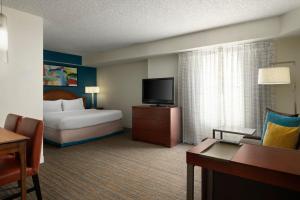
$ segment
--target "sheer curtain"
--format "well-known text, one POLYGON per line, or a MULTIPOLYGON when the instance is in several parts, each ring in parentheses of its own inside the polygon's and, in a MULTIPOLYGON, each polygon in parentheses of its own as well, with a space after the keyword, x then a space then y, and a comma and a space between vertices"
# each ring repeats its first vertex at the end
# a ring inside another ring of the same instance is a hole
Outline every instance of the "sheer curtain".
POLYGON ((243 127, 256 128, 259 134, 262 125, 265 106, 273 106, 272 97, 272 87, 259 87, 257 80, 258 68, 262 67, 266 67, 272 62, 273 54, 273 46, 271 41, 263 41, 259 42, 202 49, 196 51, 181 53, 179 55, 178 86, 179 104, 182 108, 183 112, 183 142, 195 144, 199 143, 203 138, 212 136, 212 129, 216 127, 222 126, 243 127))

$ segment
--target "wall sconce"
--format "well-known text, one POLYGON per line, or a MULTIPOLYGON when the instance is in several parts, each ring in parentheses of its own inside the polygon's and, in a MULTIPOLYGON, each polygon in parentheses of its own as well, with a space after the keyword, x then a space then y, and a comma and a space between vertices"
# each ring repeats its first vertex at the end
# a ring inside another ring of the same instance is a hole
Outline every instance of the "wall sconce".
POLYGON ((0 60, 6 63, 7 63, 8 59, 8 38, 7 23, 7 19, 6 15, 3 14, 2 9, 2 0, 1 0, 1 4, 0 21, 0 60))

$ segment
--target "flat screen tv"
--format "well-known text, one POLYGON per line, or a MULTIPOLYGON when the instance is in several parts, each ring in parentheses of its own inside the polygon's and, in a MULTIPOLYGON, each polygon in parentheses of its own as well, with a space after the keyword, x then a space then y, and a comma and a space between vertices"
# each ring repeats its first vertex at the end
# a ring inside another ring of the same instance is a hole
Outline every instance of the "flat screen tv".
POLYGON ((174 80, 173 76, 168 78, 161 78, 147 79, 143 79, 142 86, 143 89, 142 94, 142 102, 146 104, 154 104, 158 105, 165 104, 174 104, 174 80))

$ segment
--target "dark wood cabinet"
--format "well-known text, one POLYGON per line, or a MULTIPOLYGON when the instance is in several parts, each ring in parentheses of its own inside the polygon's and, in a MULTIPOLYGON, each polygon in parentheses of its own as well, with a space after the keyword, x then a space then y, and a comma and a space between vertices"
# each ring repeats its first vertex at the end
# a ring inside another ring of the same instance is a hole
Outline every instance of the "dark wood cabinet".
POLYGON ((132 139, 151 143, 171 147, 177 145, 181 140, 181 111, 179 107, 166 107, 144 106, 132 106, 132 139))

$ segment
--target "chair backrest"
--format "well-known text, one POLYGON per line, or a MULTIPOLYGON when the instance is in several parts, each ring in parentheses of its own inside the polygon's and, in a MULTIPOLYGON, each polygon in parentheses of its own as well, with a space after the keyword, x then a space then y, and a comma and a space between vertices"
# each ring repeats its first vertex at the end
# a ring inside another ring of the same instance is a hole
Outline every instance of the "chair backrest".
POLYGON ((37 172, 39 168, 41 151, 43 138, 44 126, 43 121, 35 119, 29 118, 23 118, 18 125, 17 128, 16 132, 22 135, 29 137, 30 139, 27 143, 26 147, 27 155, 27 166, 33 168, 34 171, 37 172))
POLYGON ((20 121, 22 118, 22 116, 14 114, 8 114, 5 121, 4 128, 10 131, 15 132, 16 132, 17 125, 20 121))

